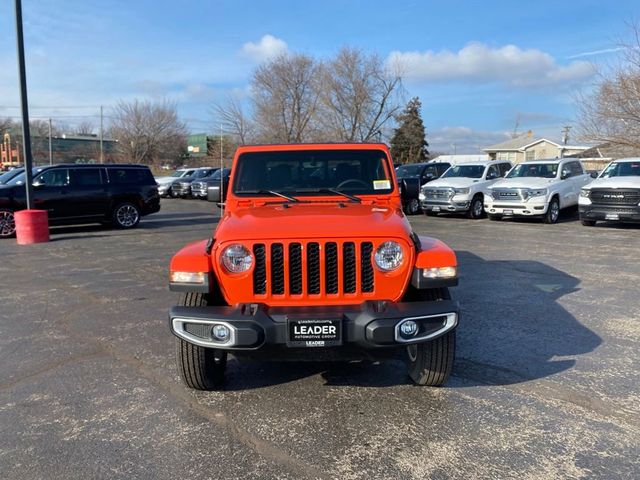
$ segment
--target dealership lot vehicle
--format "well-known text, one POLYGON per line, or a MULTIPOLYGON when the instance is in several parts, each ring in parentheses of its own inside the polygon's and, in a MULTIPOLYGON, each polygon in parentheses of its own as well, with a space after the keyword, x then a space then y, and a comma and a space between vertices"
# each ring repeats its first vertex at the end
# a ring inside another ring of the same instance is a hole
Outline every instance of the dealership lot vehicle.
MULTIPOLYGON (((447 162, 426 162, 420 163, 399 165, 395 168, 396 174, 399 184, 408 179, 418 181, 418 192, 414 194, 408 195, 402 199, 403 204, 403 208, 406 214, 411 215, 417 214, 420 210, 419 192, 419 188, 427 183, 437 179, 452 165, 447 162)), ((410 187, 408 191, 412 190, 410 187)))
POLYGON ((168 176, 156 177, 155 179, 158 185, 159 193, 161 197, 166 197, 171 196, 172 183, 178 179, 191 176, 195 172, 196 168, 182 168, 176 170, 172 175, 168 176))
POLYGON ((581 188, 592 180, 591 175, 586 174, 579 160, 567 158, 562 159, 531 161, 518 164, 510 171, 506 177, 487 188, 484 197, 484 208, 490 220, 497 220, 504 217, 540 217, 547 223, 556 223, 562 209, 577 205, 581 188))
POLYGON ((605 168, 599 178, 588 184, 580 191, 579 210, 581 223, 586 226, 594 226, 597 221, 632 222, 640 222, 640 158, 628 158, 614 161, 605 168))
POLYGON ((484 190, 506 175, 511 168, 511 163, 502 161, 488 161, 461 164, 451 167, 439 178, 422 187, 420 194, 420 198, 422 210, 428 215, 436 215, 440 213, 466 213, 471 218, 477 219, 484 215, 484 190))
POLYGON ((636 255, 639 226, 612 224, 613 228, 586 229, 576 221, 560 223, 550 230, 525 222, 494 223, 447 217, 410 217, 415 232, 438 237, 457 250, 461 284, 453 290, 464 314, 457 332, 456 365, 444 389, 425 389, 412 386, 401 358, 377 362, 263 362, 228 356, 225 392, 194 392, 182 386, 175 369, 172 336, 168 334, 166 312, 181 294, 167 292, 166 260, 186 242, 209 236, 219 217, 210 202, 163 200, 162 210, 132 230, 104 230, 97 227, 53 227, 51 243, 21 247, 12 242, 3 242, 0 278, 10 279, 12 287, 4 293, 0 330, 11 334, 0 336, 0 479, 136 478, 154 480, 259 478, 263 479, 482 478, 577 478, 628 479, 639 478, 640 316, 635 279, 640 276, 640 264, 628 260, 636 255), (576 245, 589 245, 588 261, 576 245))
MULTIPOLYGON (((47 210, 50 225, 69 224, 80 224, 96 222, 111 224, 124 229, 136 227, 142 216, 160 211, 160 200, 156 183, 148 167, 137 165, 118 164, 106 165, 90 165, 61 164, 35 168, 33 172, 34 204, 37 209, 47 210)), ((24 181, 24 172, 0 188, 0 238, 10 237, 15 234, 14 212, 26 208, 24 181)))
POLYGON ((219 169, 208 167, 202 167, 195 169, 191 175, 181 177, 180 179, 171 183, 171 196, 185 198, 191 195, 191 191, 192 183, 197 180, 206 178, 215 173, 219 169))
POLYGON ((415 235, 401 209, 401 201, 387 146, 380 144, 321 144, 240 147, 235 154, 224 216, 210 238, 186 246, 173 257, 170 268, 170 289, 185 293, 180 305, 170 309, 171 329, 176 336, 177 366, 184 381, 190 388, 209 390, 222 385, 228 353, 267 352, 272 349, 296 359, 309 354, 299 349, 353 347, 369 350, 366 355, 397 349, 405 353, 410 376, 416 384, 438 386, 445 383, 453 365, 459 309, 446 288, 457 284, 456 256, 451 249, 437 239, 415 235))
POLYGON ((219 190, 221 182, 221 176, 223 184, 227 183, 229 178, 230 170, 228 167, 223 169, 217 169, 212 175, 200 180, 194 181, 191 188, 193 197, 205 200, 208 198, 208 191, 210 187, 216 188, 219 190))

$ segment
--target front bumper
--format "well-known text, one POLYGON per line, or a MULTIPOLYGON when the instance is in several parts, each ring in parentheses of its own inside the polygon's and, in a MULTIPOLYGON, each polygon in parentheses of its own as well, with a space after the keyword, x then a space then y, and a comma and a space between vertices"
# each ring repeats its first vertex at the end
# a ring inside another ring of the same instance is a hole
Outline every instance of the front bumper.
POLYGON ((591 205, 579 205, 579 214, 580 220, 601 221, 617 221, 635 223, 640 221, 640 206, 631 206, 627 205, 623 206, 589 204, 591 205))
MULTIPOLYGON (((312 320, 341 320, 340 344, 358 346, 371 349, 395 347, 413 343, 422 343, 430 341, 456 328, 459 320, 459 304, 451 300, 438 301, 397 303, 370 301, 357 305, 308 307, 270 307, 260 304, 244 304, 236 306, 198 307, 173 307, 170 311, 170 327, 173 334, 195 345, 226 350, 257 350, 267 346, 297 346, 289 338, 289 321, 312 320), (210 333, 213 326, 219 324, 227 326, 232 331, 229 339, 223 343, 215 341, 210 333), (402 336, 399 329, 400 324, 408 320, 414 320, 420 327, 415 335, 407 339, 402 336)), ((323 342, 311 341, 309 346, 323 346, 323 342)))
POLYGON ((524 202, 516 200, 514 201, 492 201, 485 196, 484 208, 486 213, 490 215, 501 216, 541 216, 547 213, 549 203, 546 201, 531 201, 524 202))
POLYGON ((436 200, 426 199, 421 201, 421 206, 423 211, 442 212, 465 212, 469 210, 470 206, 470 200, 466 197, 461 197, 455 196, 448 200, 436 200))
POLYGON ((191 195, 198 198, 206 198, 207 196, 207 191, 208 187, 207 185, 203 186, 198 185, 196 186, 192 185, 191 190, 191 195))

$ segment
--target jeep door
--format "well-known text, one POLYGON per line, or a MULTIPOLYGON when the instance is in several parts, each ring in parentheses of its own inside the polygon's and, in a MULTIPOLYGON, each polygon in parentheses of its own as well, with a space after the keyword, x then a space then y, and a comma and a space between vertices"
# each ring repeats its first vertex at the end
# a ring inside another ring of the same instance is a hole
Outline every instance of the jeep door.
POLYGON ((89 217, 104 216, 107 214, 108 202, 108 197, 106 181, 106 176, 103 168, 90 168, 79 167, 79 168, 69 168, 69 181, 71 196, 69 207, 69 212, 72 217, 89 217))

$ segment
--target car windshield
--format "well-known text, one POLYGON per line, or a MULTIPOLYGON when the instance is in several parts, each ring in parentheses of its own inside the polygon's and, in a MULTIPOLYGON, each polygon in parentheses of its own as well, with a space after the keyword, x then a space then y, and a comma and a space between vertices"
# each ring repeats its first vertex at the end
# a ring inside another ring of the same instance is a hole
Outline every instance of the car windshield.
POLYGON ((441 178, 452 178, 456 177, 471 178, 482 178, 485 167, 482 165, 457 165, 451 167, 443 174, 441 178))
POLYGON ((241 154, 237 161, 234 179, 233 192, 239 196, 262 195, 269 191, 286 192, 290 194, 313 195, 323 194, 336 195, 335 190, 352 194, 382 194, 391 193, 394 187, 388 167, 389 163, 385 153, 380 150, 346 150, 314 150, 251 152, 241 154))
POLYGON ((213 180, 220 180, 222 175, 224 174, 225 177, 229 175, 230 169, 225 168, 224 171, 219 169, 214 172, 210 177, 213 180))
POLYGON ((186 172, 185 170, 176 170, 171 176, 171 177, 178 178, 184 176, 186 172))
POLYGON ((511 170, 506 178, 527 177, 555 178, 558 170, 558 164, 556 163, 530 164, 522 163, 517 165, 511 170))
POLYGON ((619 162, 610 164, 604 171, 601 175, 601 178, 607 178, 625 176, 640 176, 640 161, 636 162, 619 162))
POLYGON ((407 165, 402 165, 396 168, 396 176, 400 178, 411 177, 415 177, 420 175, 424 165, 416 164, 405 164, 407 165))
POLYGON ((0 184, 5 184, 16 176, 23 172, 23 169, 15 169, 7 172, 5 172, 1 175, 0 176, 0 184))
MULTIPOLYGON (((8 181, 7 181, 6 185, 19 185, 24 184, 25 180, 25 173, 23 169, 20 173, 8 181)), ((38 173, 42 171, 44 169, 41 167, 36 167, 32 169, 32 176, 35 177, 38 173)))

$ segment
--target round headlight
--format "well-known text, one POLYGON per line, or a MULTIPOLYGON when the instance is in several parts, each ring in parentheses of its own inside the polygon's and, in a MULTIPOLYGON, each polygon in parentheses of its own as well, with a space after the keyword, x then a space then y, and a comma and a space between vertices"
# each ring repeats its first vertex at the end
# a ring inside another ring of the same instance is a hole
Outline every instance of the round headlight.
POLYGON ((221 255, 221 261, 224 267, 231 273, 241 273, 250 269, 253 263, 253 256, 247 248, 240 244, 234 244, 225 248, 221 255))
POLYGON ((385 271, 391 271, 397 269, 402 264, 403 258, 403 251, 401 246, 399 243, 392 241, 388 241, 381 244, 376 250, 374 256, 375 263, 380 270, 385 271))

